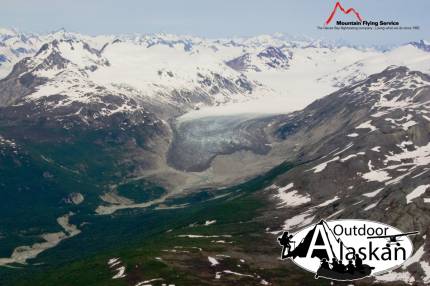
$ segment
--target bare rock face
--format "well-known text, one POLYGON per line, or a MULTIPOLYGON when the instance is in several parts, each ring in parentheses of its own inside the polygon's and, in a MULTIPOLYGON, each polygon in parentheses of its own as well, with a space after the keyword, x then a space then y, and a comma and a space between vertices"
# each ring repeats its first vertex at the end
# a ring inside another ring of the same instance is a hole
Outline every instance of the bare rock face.
POLYGON ((288 69, 289 65, 289 61, 293 55, 290 53, 285 54, 280 48, 269 46, 260 52, 255 54, 250 53, 246 53, 238 57, 228 61, 226 63, 228 66, 237 71, 242 72, 252 71, 259 72, 270 69, 288 69))
POLYGON ((289 56, 283 53, 281 49, 274 47, 268 47, 261 52, 257 54, 257 57, 261 59, 265 62, 265 64, 273 68, 284 68, 282 69, 288 68, 289 64, 289 56))
POLYGON ((430 52, 430 44, 422 40, 421 40, 417 42, 411 42, 410 44, 424 51, 429 52, 430 52))
POLYGON ((47 82, 48 79, 40 78, 28 72, 27 66, 30 59, 24 59, 24 60, 15 65, 11 73, 5 78, 0 81, 0 106, 6 106, 11 105, 17 102, 27 95, 35 91, 36 87, 43 84, 47 82))

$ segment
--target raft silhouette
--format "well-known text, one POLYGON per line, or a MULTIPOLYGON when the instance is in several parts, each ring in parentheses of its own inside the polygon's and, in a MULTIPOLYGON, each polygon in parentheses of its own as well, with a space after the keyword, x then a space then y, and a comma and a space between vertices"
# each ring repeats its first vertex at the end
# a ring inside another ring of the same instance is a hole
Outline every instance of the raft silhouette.
POLYGON ((375 267, 372 267, 366 264, 362 264, 361 268, 357 269, 357 268, 350 271, 346 269, 344 271, 340 270, 341 271, 323 267, 322 264, 316 273, 315 276, 317 279, 321 277, 330 279, 339 280, 354 280, 363 278, 369 276, 375 267))

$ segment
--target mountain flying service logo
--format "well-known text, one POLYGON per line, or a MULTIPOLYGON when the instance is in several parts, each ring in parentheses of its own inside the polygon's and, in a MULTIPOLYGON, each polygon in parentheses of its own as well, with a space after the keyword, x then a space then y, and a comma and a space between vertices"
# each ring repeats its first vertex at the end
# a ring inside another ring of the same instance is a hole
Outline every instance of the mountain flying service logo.
POLYGON ((324 26, 319 26, 318 29, 329 30, 337 30, 341 29, 348 30, 394 30, 407 29, 405 30, 419 29, 419 27, 401 27, 399 22, 391 20, 390 21, 382 20, 364 20, 360 12, 356 9, 351 7, 347 9, 343 7, 339 0, 335 5, 333 9, 324 23, 324 26), (338 16, 347 15, 349 20, 344 20, 338 16), (337 19, 334 21, 336 25, 330 25, 336 17, 337 19))
POLYGON ((294 263, 308 271, 315 273, 315 278, 324 278, 341 281, 349 281, 361 279, 369 276, 381 274, 399 267, 413 254, 413 245, 408 235, 417 235, 417 231, 404 233, 394 227, 377 222, 362 220, 349 219, 328 221, 322 220, 293 234, 285 232, 277 239, 282 248, 281 259, 291 259, 294 263))
POLYGON ((363 20, 359 12, 357 12, 354 8, 344 9, 340 2, 337 2, 333 10, 325 22, 326 25, 329 25, 333 19, 337 12, 339 10, 345 14, 348 14, 353 13, 358 21, 360 22, 364 21, 363 20))

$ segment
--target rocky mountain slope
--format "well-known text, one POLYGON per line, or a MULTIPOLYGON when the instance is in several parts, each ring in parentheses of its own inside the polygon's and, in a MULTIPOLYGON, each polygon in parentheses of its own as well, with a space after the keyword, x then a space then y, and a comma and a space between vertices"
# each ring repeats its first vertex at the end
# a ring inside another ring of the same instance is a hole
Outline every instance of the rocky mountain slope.
MULTIPOLYGON (((124 230, 142 220, 145 224, 154 223, 147 231, 158 230, 147 237, 142 237, 129 247, 124 247, 101 256, 80 262, 74 266, 85 274, 74 279, 98 285, 92 278, 93 270, 88 266, 94 264, 103 275, 105 283, 133 285, 154 279, 155 283, 166 281, 183 284, 222 285, 229 282, 241 285, 294 285, 305 281, 309 285, 329 285, 329 281, 315 280, 311 274, 302 272, 296 265, 278 260, 280 249, 275 237, 283 230, 293 231, 320 219, 357 218, 382 221, 406 231, 420 231, 413 239, 416 253, 398 270, 376 277, 354 282, 355 285, 371 285, 378 283, 385 285, 427 285, 429 280, 427 248, 428 216, 426 192, 429 188, 429 125, 430 76, 404 67, 390 67, 385 70, 353 85, 348 86, 313 103, 303 110, 287 115, 247 119, 238 124, 254 130, 251 126, 260 126, 258 137, 248 137, 247 144, 258 143, 264 138, 269 144, 263 158, 283 154, 289 161, 252 180, 229 188, 203 189, 198 192, 165 200, 140 211, 118 211, 104 222, 115 228, 120 221, 124 230), (156 223, 163 216, 163 225, 156 223)), ((70 240, 70 244, 89 233, 93 237, 98 231, 93 226, 84 228, 83 233, 70 240)), ((43 276, 45 280, 57 277, 54 271, 43 276)), ((87 239, 87 245, 100 244, 87 239)), ((62 273, 71 273, 67 267, 62 273)), ((120 191, 126 196, 134 194, 120 191)))
POLYGON ((358 218, 382 221, 406 231, 417 230, 421 233, 413 239, 418 252, 402 269, 376 278, 381 281, 402 281, 406 283, 417 282, 420 286, 428 283, 430 274, 428 270, 429 260, 422 250, 428 248, 428 240, 429 224, 427 191, 430 185, 428 173, 430 169, 429 137, 430 119, 430 77, 426 74, 410 70, 404 67, 390 67, 380 73, 373 75, 361 82, 344 88, 312 104, 302 111, 281 119, 276 119, 277 123, 271 125, 271 129, 281 141, 291 141, 300 146, 297 150, 297 157, 303 164, 276 179, 273 185, 266 190, 273 194, 272 201, 278 204, 278 209, 268 212, 267 217, 277 217, 270 230, 275 231, 279 229, 294 230, 320 219, 351 218, 358 218))
POLYGON ((429 218, 427 214, 429 178, 430 78, 427 74, 430 58, 424 44, 410 44, 387 51, 332 45, 307 41, 290 41, 278 36, 212 40, 170 35, 87 36, 61 31, 46 35, 24 35, 14 31, 0 31, 3 77, 0 81, 0 185, 2 192, 0 231, 0 265, 22 266, 29 262, 28 275, 20 280, 15 269, 3 269, 1 279, 23 285, 37 273, 41 286, 50 274, 49 281, 91 285, 138 285, 155 278, 156 283, 180 281, 187 285, 223 285, 226 281, 240 285, 282 285, 291 280, 318 285, 311 276, 277 260, 279 250, 274 235, 283 229, 294 230, 322 218, 363 218, 386 222, 403 230, 419 230, 414 242, 418 249, 415 256, 401 270, 376 278, 381 281, 426 285, 430 280, 427 235, 429 218), (278 111, 263 115, 235 114, 230 116, 178 117, 190 111, 247 101, 273 99, 277 94, 285 99, 278 111), (94 269, 103 275, 94 280, 94 269), (257 243, 263 247, 254 250, 250 245, 257 243), (70 278, 77 272, 85 275, 70 278))

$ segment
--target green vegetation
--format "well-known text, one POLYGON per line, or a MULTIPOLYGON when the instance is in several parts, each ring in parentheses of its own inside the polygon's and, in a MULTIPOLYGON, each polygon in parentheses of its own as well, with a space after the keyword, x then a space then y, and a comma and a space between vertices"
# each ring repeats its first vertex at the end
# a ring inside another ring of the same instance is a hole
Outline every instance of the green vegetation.
MULTIPOLYGON (((172 280, 177 285, 211 285, 213 278, 207 280, 207 258, 197 249, 201 248, 204 253, 229 253, 233 248, 237 251, 245 250, 247 245, 255 245, 264 240, 264 225, 256 219, 265 206, 265 201, 260 199, 255 192, 263 189, 279 174, 291 168, 289 164, 283 164, 265 175, 231 188, 219 190, 203 190, 186 198, 180 198, 169 201, 169 205, 179 204, 185 202, 193 202, 189 207, 181 209, 157 210, 128 210, 109 216, 95 216, 90 213, 78 213, 72 222, 79 224, 83 222, 89 223, 81 227, 83 231, 80 235, 65 241, 55 248, 43 253, 28 266, 23 269, 0 269, 1 279, 11 285, 52 285, 128 285, 140 281, 161 277, 167 282, 172 280), (111 257, 119 257, 127 269, 127 278, 112 280, 113 273, 106 264, 111 257), (221 244, 213 242, 214 238, 206 237, 195 239, 178 236, 190 234, 205 236, 230 235, 234 244, 221 244), (174 259, 178 255, 168 252, 178 246, 189 251, 186 268, 174 259), (215 224, 204 226, 205 221, 216 220, 215 224), (160 256, 164 260, 156 260, 160 256)), ((242 270, 257 272, 271 277, 273 270, 252 269, 255 265, 242 270)), ((145 187, 145 183, 137 182, 126 187, 128 188, 145 187)), ((226 266, 235 267, 236 261, 225 259, 226 266)), ((284 269, 277 269, 278 275, 286 273, 284 269)), ((242 279, 243 282, 252 283, 247 279, 242 279)))
MULTIPOLYGON (((129 140, 121 130, 75 132, 71 130, 60 130, 54 129, 34 135, 31 141, 23 139, 19 144, 21 150, 17 153, 4 148, 0 150, 0 190, 2 197, 0 204, 0 234, 8 234, 0 240, 0 253, 2 257, 9 256, 16 245, 30 245, 41 240, 40 233, 62 231, 55 219, 72 211, 71 223, 78 226, 82 233, 42 253, 27 266, 16 268, 0 267, 0 285, 35 286, 82 286, 134 285, 141 281, 157 278, 164 278, 152 284, 159 285, 163 282, 178 285, 220 285, 220 281, 215 279, 215 270, 208 262, 208 255, 229 254, 230 258, 223 258, 223 267, 241 272, 261 275, 285 285, 286 278, 297 275, 303 281, 308 281, 307 285, 318 285, 311 275, 298 271, 291 272, 282 264, 274 266, 259 265, 257 256, 269 257, 270 263, 276 263, 279 249, 272 237, 265 234, 265 224, 259 217, 264 208, 268 207, 260 192, 270 184, 277 175, 287 172, 292 166, 286 162, 266 174, 234 187, 217 190, 208 189, 200 190, 186 196, 175 198, 165 202, 166 206, 187 205, 185 208, 159 210, 155 208, 122 210, 109 216, 96 216, 94 210, 101 202, 99 196, 114 186, 118 194, 139 202, 156 199, 165 193, 164 189, 145 180, 129 180, 126 175, 134 172, 133 165, 121 162, 121 154, 127 151, 124 142, 129 140), (113 257, 119 257, 126 268, 127 277, 113 281, 114 272, 106 263, 113 257), (83 193, 85 201, 77 206, 65 202, 64 198, 75 192, 83 193), (242 256, 247 256, 251 262, 243 263, 237 260, 242 256), (205 225, 205 221, 217 221, 210 225, 205 225), (198 238, 181 236, 198 234, 198 238), (228 243, 217 243, 219 239, 228 243), (244 264, 238 269, 238 263, 244 264)), ((259 278, 227 276, 222 279, 240 285, 260 284, 259 278)), ((143 145, 145 136, 136 129, 134 136, 138 145, 143 145)), ((22 130, 24 135, 36 131, 22 130)))

